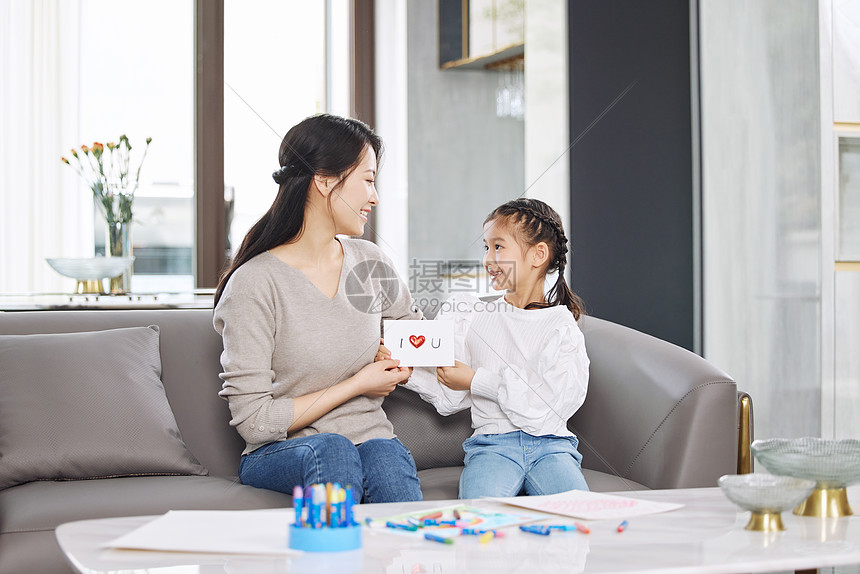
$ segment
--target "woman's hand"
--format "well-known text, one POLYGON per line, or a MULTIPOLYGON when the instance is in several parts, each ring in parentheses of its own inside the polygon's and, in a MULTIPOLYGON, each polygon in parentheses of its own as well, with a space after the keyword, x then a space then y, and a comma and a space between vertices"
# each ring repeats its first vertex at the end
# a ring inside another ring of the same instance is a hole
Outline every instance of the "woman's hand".
POLYGON ((456 360, 454 367, 437 367, 437 378, 440 383, 453 390, 463 391, 470 390, 472 380, 476 372, 467 365, 456 360))
POLYGON ((373 397, 384 397, 391 393, 399 384, 406 381, 411 373, 411 369, 399 367, 399 360, 385 359, 368 364, 357 373, 351 377, 334 385, 309 394, 294 398, 294 419, 289 428, 289 432, 294 432, 307 426, 345 402, 357 396, 362 395, 373 397))
MULTIPOLYGON (((380 346, 378 351, 374 359, 374 362, 391 359, 391 352, 384 345, 384 340, 380 338, 380 346)), ((400 384, 404 384, 408 381, 408 377, 412 375, 413 369, 412 367, 407 367, 408 373, 406 379, 402 380, 400 384)))
POLYGON ((371 397, 384 397, 390 394, 398 385, 406 381, 411 373, 411 369, 404 367, 399 367, 399 361, 390 359, 381 359, 365 366, 352 377, 359 390, 359 394, 371 397))

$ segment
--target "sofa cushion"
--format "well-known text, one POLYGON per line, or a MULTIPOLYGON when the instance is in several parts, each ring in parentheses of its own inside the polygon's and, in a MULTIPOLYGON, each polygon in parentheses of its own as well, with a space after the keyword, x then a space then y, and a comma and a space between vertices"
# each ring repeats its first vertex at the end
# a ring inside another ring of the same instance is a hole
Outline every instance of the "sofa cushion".
MULTIPOLYGON (((448 466, 450 467, 429 468, 418 472, 422 491, 425 500, 442 500, 458 498, 459 480, 463 466, 448 466)), ((587 469, 583 469, 583 473, 590 490, 596 492, 626 492, 640 490, 648 490, 647 487, 636 482, 613 475, 587 469)))
POLYGON ((57 541, 54 530, 48 531, 13 533, 0 535, 0 546, 2 550, 0 554, 0 574, 19 574, 24 573, 55 574, 76 574, 66 559, 57 541))
POLYGON ((641 490, 649 490, 647 487, 637 482, 615 475, 588 469, 583 469, 583 474, 590 491, 595 492, 622 492, 641 490))
POLYGON ((463 469, 463 466, 446 466, 448 467, 429 468, 419 471, 418 475, 424 500, 444 500, 457 499, 459 491, 459 479, 463 469))
POLYGON ((418 394, 404 388, 399 388, 386 397, 382 406, 398 437, 411 452, 419 471, 437 468, 463 465, 464 455, 462 444, 473 432, 471 425, 471 412, 467 410, 448 416, 440 416, 432 405, 422 400, 418 394))
POLYGON ((169 510, 239 510, 288 507, 292 505, 292 497, 282 493, 240 484, 238 480, 209 476, 159 476, 55 482, 38 481, 0 491, 0 534, 19 532, 50 530, 65 522, 108 517, 164 514, 169 510))
POLYGON ((207 472, 187 449, 181 437, 160 380, 159 332, 157 327, 138 327, 84 333, 0 335, 0 489, 36 480, 65 480, 120 476, 203 474, 207 472))

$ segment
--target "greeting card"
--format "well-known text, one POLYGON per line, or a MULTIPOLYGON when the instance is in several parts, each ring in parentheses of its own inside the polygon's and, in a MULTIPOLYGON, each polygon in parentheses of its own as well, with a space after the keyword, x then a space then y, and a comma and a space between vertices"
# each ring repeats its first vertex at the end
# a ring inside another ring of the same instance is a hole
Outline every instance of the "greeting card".
POLYGON ((453 322, 442 320, 385 320, 383 326, 383 334, 385 345, 392 353, 392 358, 400 360, 400 366, 407 367, 423 367, 454 366, 454 345, 453 322))

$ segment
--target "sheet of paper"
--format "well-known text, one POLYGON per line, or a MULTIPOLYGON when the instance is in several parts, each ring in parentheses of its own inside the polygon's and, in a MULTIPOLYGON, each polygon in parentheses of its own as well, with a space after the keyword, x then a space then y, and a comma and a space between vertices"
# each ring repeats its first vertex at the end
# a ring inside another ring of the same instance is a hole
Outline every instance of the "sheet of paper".
POLYGON ((385 320, 383 326, 385 346, 392 352, 392 358, 400 360, 400 366, 407 367, 423 367, 454 366, 454 345, 453 322, 442 320, 385 320))
POLYGON ((108 548, 203 553, 271 555, 294 555, 302 553, 288 548, 288 528, 295 518, 294 511, 263 510, 259 511, 172 511, 104 545, 108 548))
POLYGON ((496 498, 492 499, 511 505, 575 518, 596 520, 603 519, 623 519, 643 515, 665 512, 681 508, 682 504, 656 502, 586 491, 572 490, 558 494, 542 496, 527 496, 507 498, 496 498))

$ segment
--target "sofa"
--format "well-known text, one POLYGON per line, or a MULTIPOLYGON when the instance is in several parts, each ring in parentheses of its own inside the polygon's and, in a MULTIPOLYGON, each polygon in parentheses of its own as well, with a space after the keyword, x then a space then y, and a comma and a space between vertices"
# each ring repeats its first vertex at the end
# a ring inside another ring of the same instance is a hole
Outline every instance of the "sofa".
MULTIPOLYGON (((291 506, 291 496, 239 484, 235 474, 244 443, 230 425, 227 404, 218 397, 221 341, 212 328, 211 309, 148 309, 0 312, 0 574, 70 573, 54 536, 54 529, 63 522, 104 517, 160 514, 172 509, 251 509, 291 506)), ((614 323, 588 316, 579 319, 591 362, 589 389, 585 404, 568 423, 579 438, 585 477, 592 491, 614 491, 715 486, 719 476, 740 471, 739 462, 749 458, 750 421, 739 416, 739 394, 732 378, 700 357, 671 344, 614 323)), ((403 387, 387 398, 383 405, 398 435, 415 457, 425 499, 455 499, 463 455, 461 442, 471 434, 468 411, 445 418, 403 387)))

